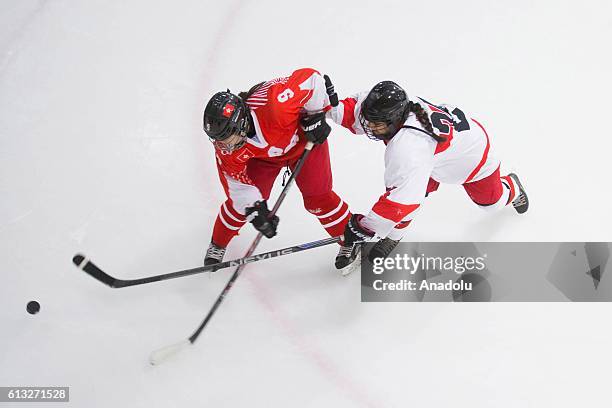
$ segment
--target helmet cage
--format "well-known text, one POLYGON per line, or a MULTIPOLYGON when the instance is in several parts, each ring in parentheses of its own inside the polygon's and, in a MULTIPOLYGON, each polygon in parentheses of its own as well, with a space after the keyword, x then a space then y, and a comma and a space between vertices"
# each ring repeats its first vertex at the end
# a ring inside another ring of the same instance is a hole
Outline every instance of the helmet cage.
POLYGON ((407 118, 409 113, 407 104, 402 103, 395 110, 391 111, 383 112, 372 110, 368 113, 364 112, 363 107, 358 117, 359 122, 365 133, 371 140, 387 140, 392 138, 401 128, 407 118), (388 127, 384 133, 374 132, 370 126, 371 123, 384 124, 388 127))

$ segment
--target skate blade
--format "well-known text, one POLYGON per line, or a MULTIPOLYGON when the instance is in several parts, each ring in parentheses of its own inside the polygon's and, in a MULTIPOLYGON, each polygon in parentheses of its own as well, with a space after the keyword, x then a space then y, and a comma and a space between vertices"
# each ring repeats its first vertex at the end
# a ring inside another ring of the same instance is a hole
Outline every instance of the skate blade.
POLYGON ((347 276, 354 272, 354 271, 359 269, 361 265, 361 250, 353 262, 345 267, 339 270, 342 276, 347 276))

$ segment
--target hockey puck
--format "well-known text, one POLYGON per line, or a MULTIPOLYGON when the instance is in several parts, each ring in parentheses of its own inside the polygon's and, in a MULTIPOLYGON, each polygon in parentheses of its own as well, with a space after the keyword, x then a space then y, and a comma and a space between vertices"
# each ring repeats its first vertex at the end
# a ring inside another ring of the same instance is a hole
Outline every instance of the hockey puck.
POLYGON ((36 301, 29 301, 26 307, 27 312, 33 315, 34 314, 38 313, 40 310, 40 304, 36 301))

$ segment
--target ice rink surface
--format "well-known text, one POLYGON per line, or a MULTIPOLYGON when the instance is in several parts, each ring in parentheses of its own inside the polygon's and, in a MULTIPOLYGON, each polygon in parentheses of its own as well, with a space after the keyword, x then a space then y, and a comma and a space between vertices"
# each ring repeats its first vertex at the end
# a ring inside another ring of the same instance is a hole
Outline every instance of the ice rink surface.
MULTIPOLYGON (((429 198, 405 239, 411 241, 610 241, 610 127, 612 7, 609 1, 419 2, 302 1, 129 1, 4 0, 0 10, 0 386, 70 386, 72 407, 518 407, 608 407, 612 333, 608 303, 413 303, 361 304, 358 273, 343 279, 332 266, 336 248, 327 247, 248 266, 193 349, 156 368, 146 364, 150 350, 186 338, 204 317, 232 270, 114 291, 89 278, 70 263, 75 252, 84 252, 115 276, 132 278, 198 266, 209 241, 215 216, 224 196, 217 177, 212 146, 200 128, 204 102, 218 89, 244 90, 261 81, 290 74, 295 68, 312 67, 330 75, 341 97, 370 88, 379 80, 394 79, 411 94, 460 106, 485 124, 504 169, 518 172, 530 194, 531 210, 522 218, 510 209, 497 214, 484 213, 472 204, 460 187, 444 186, 429 198), (39 315, 27 315, 24 305, 33 298, 42 304, 39 315)), ((335 127, 330 139, 335 187, 355 212, 366 212, 383 191, 383 146, 335 127)), ((315 218, 305 212, 296 188, 281 207, 279 236, 260 245, 261 252, 325 237, 315 218)), ((255 234, 249 225, 231 244, 226 259, 242 256, 255 234)))

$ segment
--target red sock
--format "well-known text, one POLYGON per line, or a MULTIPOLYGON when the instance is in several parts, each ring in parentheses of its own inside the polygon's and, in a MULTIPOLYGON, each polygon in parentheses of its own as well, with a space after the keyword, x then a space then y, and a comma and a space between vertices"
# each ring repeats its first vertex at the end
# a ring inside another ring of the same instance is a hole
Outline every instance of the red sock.
POLYGON ((233 207, 231 200, 228 200, 222 204, 214 226, 212 240, 215 244, 224 248, 226 247, 234 236, 238 235, 240 229, 246 222, 245 217, 237 212, 233 207))
POLYGON ((348 206, 335 192, 331 191, 324 195, 309 197, 304 197, 304 206, 311 214, 315 215, 320 223, 330 236, 334 237, 342 235, 345 227, 351 216, 348 206))
POLYGON ((510 204, 515 199, 516 193, 516 187, 514 183, 514 182, 510 176, 506 175, 501 177, 500 178, 503 185, 510 190, 510 194, 507 202, 506 205, 510 204))

